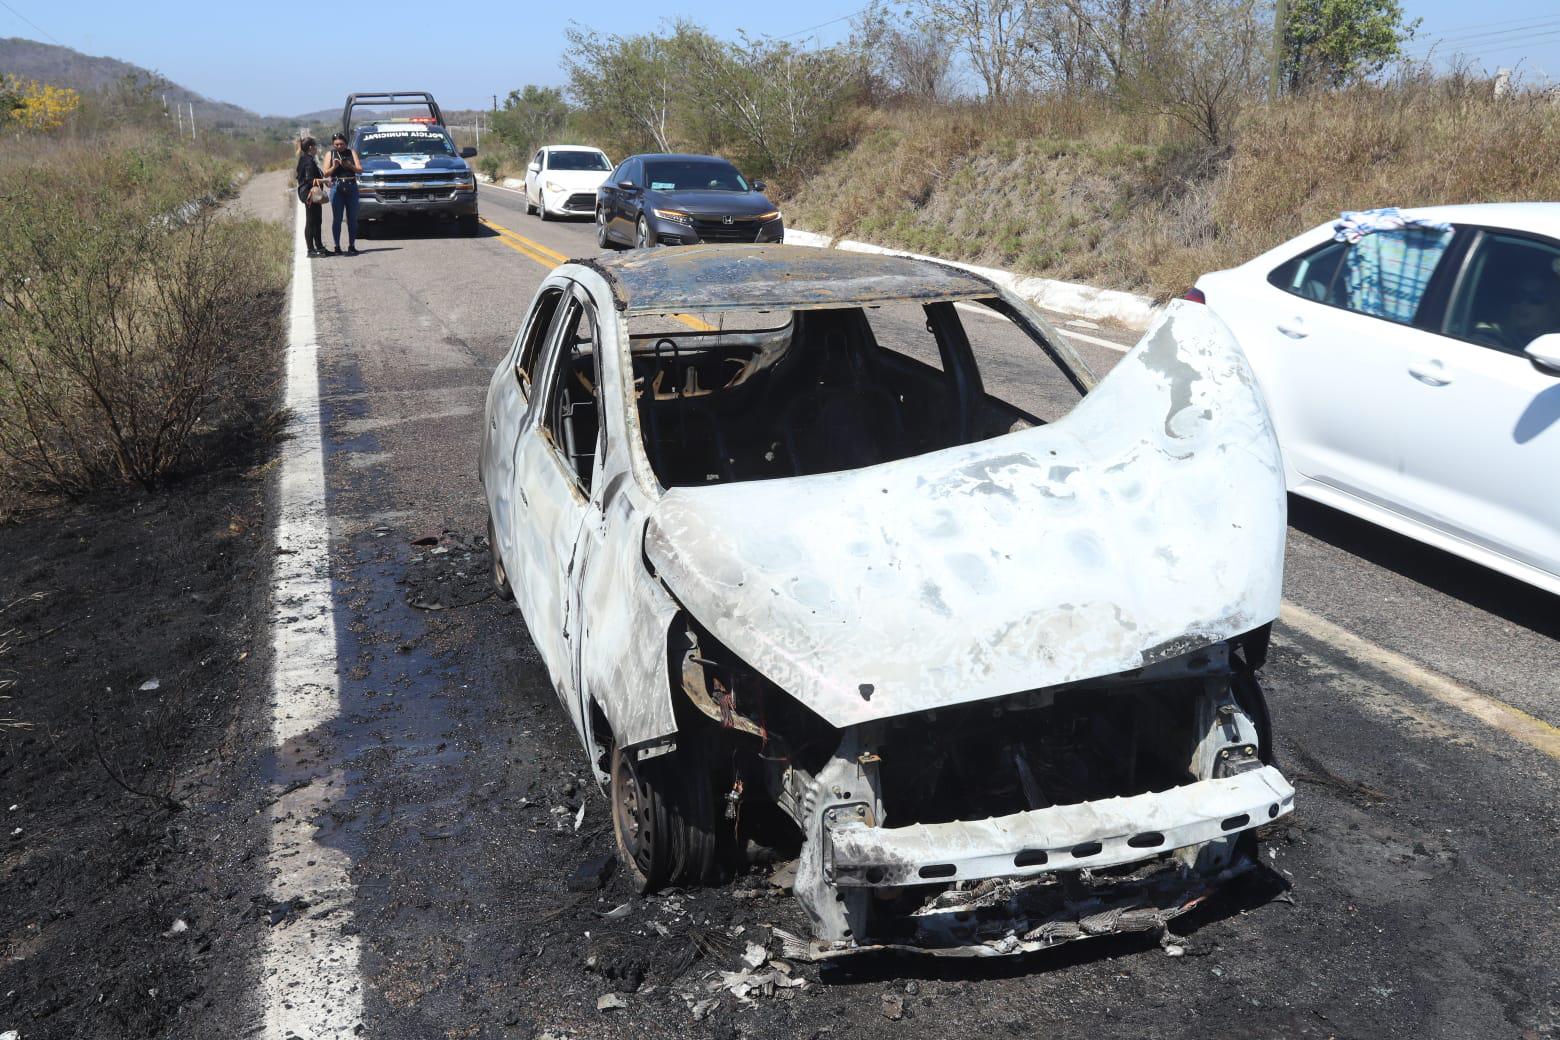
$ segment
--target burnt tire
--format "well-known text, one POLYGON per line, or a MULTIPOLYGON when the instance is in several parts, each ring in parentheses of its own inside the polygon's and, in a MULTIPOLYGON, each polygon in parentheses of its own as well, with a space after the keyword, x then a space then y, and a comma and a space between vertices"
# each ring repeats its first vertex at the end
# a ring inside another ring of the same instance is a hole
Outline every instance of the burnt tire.
POLYGON ((490 550, 492 579, 497 593, 500 598, 506 600, 513 600, 513 591, 494 536, 496 531, 490 514, 487 520, 487 538, 490 550))
POLYGON ((700 885, 716 879, 718 860, 711 773, 698 742, 692 741, 673 752, 637 762, 633 753, 625 754, 614 741, 611 752, 610 794, 614 836, 619 858, 637 892, 651 892, 669 885, 700 885))

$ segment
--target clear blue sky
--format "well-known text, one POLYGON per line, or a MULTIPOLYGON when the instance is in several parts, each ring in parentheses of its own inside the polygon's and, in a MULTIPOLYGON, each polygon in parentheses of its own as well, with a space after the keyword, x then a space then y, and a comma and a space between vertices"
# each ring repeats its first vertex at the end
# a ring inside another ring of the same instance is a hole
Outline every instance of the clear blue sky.
MULTIPOLYGON (((562 84, 563 19, 554 20, 539 11, 571 6, 536 3, 451 3, 446 0, 265 4, 180 0, 66 0, 4 0, 0 7, 0 36, 21 36, 64 44, 89 54, 112 56, 144 66, 213 99, 232 102, 264 114, 287 115, 333 107, 352 89, 429 89, 449 108, 474 107, 527 82, 562 84)), ((1560 6, 1553 0, 1492 0, 1478 5, 1459 0, 1402 0, 1410 17, 1423 17, 1421 52, 1439 36, 1448 41, 1435 52, 1445 57, 1460 51, 1484 67, 1518 66, 1530 80, 1560 81, 1560 6)), ((582 22, 622 34, 653 29, 665 19, 685 15, 721 36, 743 29, 753 34, 788 35, 839 19, 867 0, 796 0, 778 5, 692 0, 660 10, 644 5, 605 0, 572 6, 582 22)), ((844 20, 823 26, 812 35, 831 43, 849 32, 844 20)))

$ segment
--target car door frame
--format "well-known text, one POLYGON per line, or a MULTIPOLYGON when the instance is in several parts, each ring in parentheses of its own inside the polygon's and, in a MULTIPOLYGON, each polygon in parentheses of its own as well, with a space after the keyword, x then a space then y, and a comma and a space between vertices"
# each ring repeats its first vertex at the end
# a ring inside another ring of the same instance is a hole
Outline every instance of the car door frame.
POLYGON ((613 187, 616 201, 613 217, 614 237, 619 241, 632 245, 634 241, 635 228, 638 214, 631 211, 643 194, 643 162, 638 155, 625 160, 624 176, 635 186, 631 189, 623 187, 624 180, 617 180, 613 187))
MULTIPOLYGON (((1434 311, 1425 316, 1423 331, 1430 336, 1425 353, 1441 355, 1453 393, 1448 395, 1454 406, 1447 410, 1448 421, 1429 426, 1433 440, 1448 441, 1448 452, 1458 441, 1479 444, 1494 417, 1483 400, 1457 402, 1457 393, 1465 393, 1471 379, 1515 389, 1519 396, 1532 393, 1529 399, 1512 403, 1524 415, 1539 395, 1560 391, 1560 376, 1541 375, 1525 354, 1464 338, 1448 331, 1452 308, 1471 277, 1474 260, 1485 237, 1497 236, 1528 241, 1560 252, 1560 239, 1523 229, 1483 225, 1457 225, 1463 246, 1434 311), (1478 421, 1484 425, 1458 436, 1452 433, 1458 419, 1478 421)), ((1447 504, 1440 512, 1423 506, 1412 514, 1421 523, 1525 566, 1560 576, 1560 550, 1550 550, 1554 555, 1534 555, 1527 537, 1503 541, 1488 530, 1489 524, 1474 522, 1457 503, 1478 505, 1487 498, 1494 502, 1501 490, 1515 491, 1536 486, 1514 474, 1511 479, 1494 481, 1490 493, 1471 494, 1433 476, 1431 466, 1423 466, 1423 482, 1429 492, 1447 504)), ((1507 502, 1507 512, 1520 523, 1524 515, 1520 503, 1507 502)), ((1516 439, 1521 427, 1520 415, 1509 434, 1516 439)), ((1535 433, 1519 444, 1531 443, 1539 434, 1535 433)), ((1536 518, 1535 527, 1543 528, 1542 518, 1536 518)), ((1432 450, 1428 457, 1439 460, 1432 450)))
POLYGON ((528 163, 525 184, 525 196, 528 204, 534 205, 539 193, 537 189, 540 184, 546 161, 547 148, 539 148, 528 163), (535 169, 530 168, 534 165, 535 169))
MULTIPOLYGON (((570 302, 578 299, 581 291, 574 280, 562 276, 543 285, 565 285, 565 296, 554 313, 543 349, 545 358, 523 429, 515 448, 516 543, 524 568, 516 587, 516 598, 533 641, 560 698, 583 734, 572 649, 567 629, 576 598, 569 575, 581 525, 585 522, 591 498, 581 490, 576 474, 549 430, 549 405, 566 362, 564 335, 572 314, 570 302)), ((601 405, 598 399, 597 460, 601 450, 601 405)), ((596 326, 599 341, 599 308, 589 301, 586 305, 597 309, 596 326)), ((598 348, 596 362, 598 377, 602 365, 598 348)))
MULTIPOLYGON (((1353 354, 1368 371, 1400 373, 1410 362, 1414 337, 1428 333, 1427 325, 1443 312, 1450 285, 1461 266, 1469 238, 1463 226, 1452 225, 1453 237, 1439 258, 1411 321, 1401 322, 1294 292, 1273 281, 1273 274, 1291 262, 1325 249, 1334 239, 1329 235, 1279 259, 1266 259, 1259 276, 1283 301, 1283 315, 1255 315, 1267 355, 1262 364, 1279 427, 1286 468, 1302 482, 1313 482, 1404 515, 1411 513, 1393 474, 1402 443, 1398 427, 1390 425, 1371 436, 1336 445, 1315 436, 1317 431, 1355 430, 1354 424, 1330 422, 1308 394, 1295 388, 1326 374, 1325 354, 1349 353, 1344 341, 1364 342, 1353 354)), ((1333 280, 1344 278, 1344 263, 1340 263, 1333 280)), ((1386 393, 1395 382, 1375 390, 1386 393)))

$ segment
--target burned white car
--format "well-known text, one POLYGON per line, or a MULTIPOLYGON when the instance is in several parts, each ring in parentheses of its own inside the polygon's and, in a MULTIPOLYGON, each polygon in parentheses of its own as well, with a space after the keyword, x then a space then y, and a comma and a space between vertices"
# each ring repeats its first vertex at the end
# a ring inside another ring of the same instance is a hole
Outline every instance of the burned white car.
POLYGON ((1100 381, 1031 308, 979 276, 926 261, 780 246, 701 246, 564 264, 546 280, 489 390, 480 467, 490 513, 495 579, 514 598, 611 804, 619 854, 641 888, 717 880, 754 840, 798 855, 794 890, 813 925, 787 952, 816 959, 887 946, 959 956, 1033 951, 1078 937, 1163 927, 1255 859, 1253 829, 1293 810, 1293 789, 1272 763, 1268 713, 1256 677, 1280 603, 1285 504, 1282 466, 1264 402, 1232 337, 1208 309, 1179 303, 1100 381))

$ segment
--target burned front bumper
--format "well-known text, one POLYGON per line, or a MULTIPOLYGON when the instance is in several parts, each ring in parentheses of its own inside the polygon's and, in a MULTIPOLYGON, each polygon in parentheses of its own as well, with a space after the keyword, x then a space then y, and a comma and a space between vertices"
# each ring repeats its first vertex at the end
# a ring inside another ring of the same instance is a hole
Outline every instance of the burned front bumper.
POLYGON ((1242 772, 1157 792, 1034 810, 985 820, 889 828, 872 826, 866 802, 823 809, 797 878, 797 893, 817 925, 818 938, 788 942, 790 955, 820 960, 869 949, 893 948, 956 956, 988 956, 1031 952, 1082 937, 1158 929, 1205 898, 1220 882, 1255 865, 1237 854, 1234 837, 1293 811, 1294 789, 1276 768, 1253 763, 1242 772), (909 915, 868 923, 876 901, 927 885, 949 885, 909 915), (1134 864, 1142 870, 1102 873, 1134 864))

